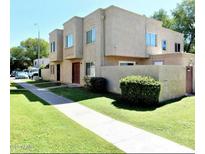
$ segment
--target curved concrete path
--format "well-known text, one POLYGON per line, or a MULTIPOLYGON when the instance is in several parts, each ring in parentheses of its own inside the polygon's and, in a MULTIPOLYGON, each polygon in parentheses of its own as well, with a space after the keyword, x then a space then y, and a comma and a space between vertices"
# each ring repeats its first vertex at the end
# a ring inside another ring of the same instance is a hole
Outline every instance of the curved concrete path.
POLYGON ((93 110, 78 103, 74 103, 73 101, 57 95, 45 89, 40 89, 31 84, 25 83, 18 83, 23 87, 27 89, 39 97, 51 104, 60 111, 73 120, 96 134, 114 145, 118 148, 127 153, 187 153, 194 153, 193 150, 161 137, 145 131, 124 123, 111 118, 111 117, 104 115, 93 110))

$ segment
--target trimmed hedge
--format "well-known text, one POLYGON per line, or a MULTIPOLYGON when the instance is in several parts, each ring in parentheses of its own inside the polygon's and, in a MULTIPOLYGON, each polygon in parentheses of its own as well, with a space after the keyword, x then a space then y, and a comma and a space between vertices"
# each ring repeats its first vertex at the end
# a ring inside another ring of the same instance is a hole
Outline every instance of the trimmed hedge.
POLYGON ((101 77, 85 77, 84 79, 85 83, 85 87, 94 92, 106 92, 107 90, 107 80, 105 78, 101 77))
POLYGON ((160 86, 160 82, 151 77, 147 76, 127 76, 127 77, 120 79, 120 85, 122 97, 132 103, 137 105, 144 106, 155 106, 159 102, 160 86))

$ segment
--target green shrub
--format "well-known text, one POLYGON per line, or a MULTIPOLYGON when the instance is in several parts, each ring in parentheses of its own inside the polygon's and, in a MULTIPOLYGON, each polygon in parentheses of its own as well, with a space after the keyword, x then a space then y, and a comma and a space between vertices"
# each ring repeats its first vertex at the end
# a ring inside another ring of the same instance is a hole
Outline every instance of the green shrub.
POLYGON ((91 77, 85 76, 84 79, 85 85, 84 86, 89 89, 91 86, 91 85, 90 81, 91 77))
POLYGON ((85 87, 94 92, 106 92, 107 90, 107 80, 105 78, 101 77, 85 77, 84 79, 85 83, 85 87))
POLYGON ((134 104, 142 106, 152 106, 157 105, 158 101, 159 101, 160 87, 160 82, 151 77, 147 76, 128 76, 126 77, 121 79, 120 82, 121 93, 123 98, 134 104))

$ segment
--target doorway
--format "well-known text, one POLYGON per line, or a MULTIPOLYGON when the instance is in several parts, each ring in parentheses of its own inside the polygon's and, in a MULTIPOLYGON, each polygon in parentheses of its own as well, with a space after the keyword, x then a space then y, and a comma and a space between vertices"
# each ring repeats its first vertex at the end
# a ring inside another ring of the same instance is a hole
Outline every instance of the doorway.
POLYGON ((80 62, 74 62, 76 63, 72 63, 72 83, 80 83, 80 62))
POLYGON ((60 81, 60 64, 57 64, 57 81, 60 81))

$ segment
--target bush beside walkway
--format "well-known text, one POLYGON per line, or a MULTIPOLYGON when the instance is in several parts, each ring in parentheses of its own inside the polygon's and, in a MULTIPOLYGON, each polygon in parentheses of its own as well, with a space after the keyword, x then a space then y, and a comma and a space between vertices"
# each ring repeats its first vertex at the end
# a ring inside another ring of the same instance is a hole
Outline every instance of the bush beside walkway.
POLYGON ((136 127, 140 128, 169 139, 178 143, 189 147, 193 149, 195 148, 195 105, 194 101, 195 97, 187 97, 182 99, 170 101, 165 105, 157 108, 143 108, 134 106, 130 106, 130 105, 120 100, 118 95, 114 95, 109 93, 107 94, 101 94, 93 93, 83 88, 59 88, 55 89, 50 90, 59 95, 66 97, 75 101, 79 101, 81 104, 111 117, 115 119, 132 125, 136 127))

